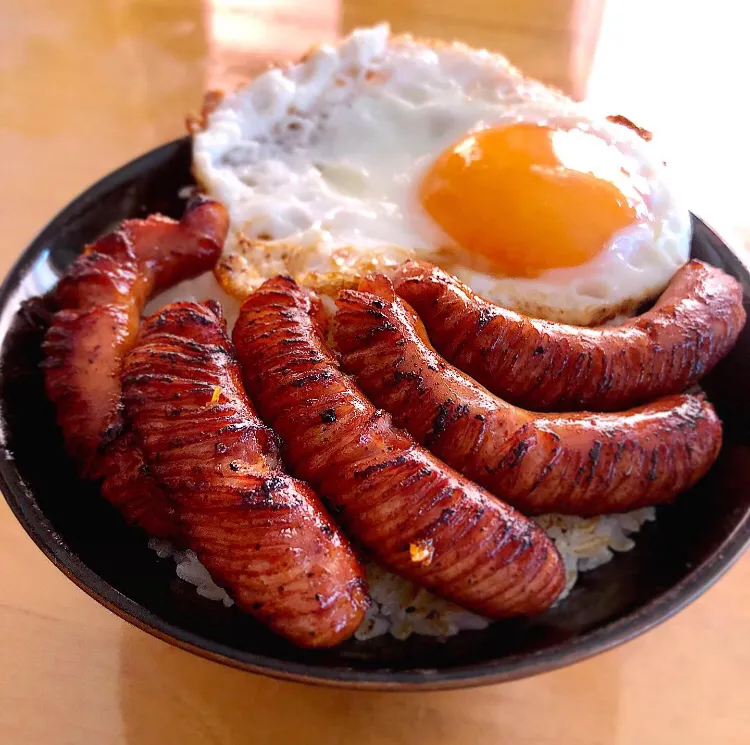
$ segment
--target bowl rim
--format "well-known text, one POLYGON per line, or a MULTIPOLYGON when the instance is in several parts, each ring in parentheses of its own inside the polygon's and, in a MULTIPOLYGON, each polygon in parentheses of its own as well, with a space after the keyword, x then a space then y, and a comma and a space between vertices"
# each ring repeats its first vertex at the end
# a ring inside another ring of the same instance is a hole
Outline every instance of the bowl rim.
MULTIPOLYGON (((336 687, 386 691, 419 691, 457 689, 509 681, 551 671, 594 656, 635 638, 670 618, 710 588, 737 560, 750 543, 750 510, 706 560, 696 566, 680 581, 649 602, 620 618, 575 639, 560 642, 544 650, 507 656, 499 661, 458 666, 444 671, 429 669, 393 670, 389 669, 357 670, 344 667, 318 667, 314 664, 283 660, 234 648, 207 638, 163 619, 120 592, 86 565, 57 537, 50 524, 25 489, 4 433, 0 429, 0 488, 13 514, 37 546, 58 569, 88 595, 121 618, 155 637, 205 658, 247 671, 279 679, 336 687)), ((168 162, 189 146, 190 138, 185 136, 156 147, 106 175, 78 195, 54 216, 17 258, 0 286, 0 345, 7 334, 9 307, 20 281, 29 266, 34 263, 73 215, 82 213, 91 208, 107 193, 120 188, 136 175, 150 171, 158 164, 168 162)), ((695 218, 719 248, 736 260, 735 271, 744 274, 743 281, 750 284, 750 276, 741 259, 701 219, 695 218)))

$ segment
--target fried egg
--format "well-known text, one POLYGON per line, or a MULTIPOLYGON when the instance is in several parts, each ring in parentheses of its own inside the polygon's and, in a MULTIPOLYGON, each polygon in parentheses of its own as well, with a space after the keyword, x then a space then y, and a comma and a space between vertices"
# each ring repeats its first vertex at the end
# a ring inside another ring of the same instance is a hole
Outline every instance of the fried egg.
POLYGON ((193 137, 194 172, 204 190, 227 205, 231 219, 230 239, 216 272, 221 284, 241 299, 269 277, 282 273, 330 294, 374 269, 387 270, 410 257, 432 261, 453 273, 490 301, 545 318, 589 325, 632 310, 661 291, 690 254, 691 222, 652 147, 627 127, 608 122, 585 106, 523 75, 502 56, 456 43, 444 44, 391 36, 386 25, 356 31, 336 45, 320 45, 295 64, 270 70, 213 105, 193 137))

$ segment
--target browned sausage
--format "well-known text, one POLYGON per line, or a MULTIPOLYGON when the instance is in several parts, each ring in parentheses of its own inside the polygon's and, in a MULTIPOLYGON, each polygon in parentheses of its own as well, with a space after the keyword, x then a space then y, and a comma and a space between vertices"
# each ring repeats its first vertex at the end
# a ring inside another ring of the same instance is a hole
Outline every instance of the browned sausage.
POLYGON ((406 428, 417 440, 450 465, 527 514, 551 512, 585 515, 619 512, 669 500, 701 478, 716 459, 721 443, 721 425, 710 403, 697 396, 676 395, 621 413, 534 414, 504 402, 448 363, 434 351, 412 309, 395 295, 390 281, 381 275, 361 281, 361 291, 341 292, 333 331, 345 370, 354 374, 359 385, 372 401, 392 414, 397 425, 406 428))
POLYGON ((329 647, 349 637, 362 620, 367 601, 363 572, 349 545, 308 486, 289 477, 282 468, 275 436, 258 418, 242 386, 240 374, 217 304, 174 303, 145 321, 136 346, 127 356, 122 374, 125 405, 157 480, 169 490, 186 541, 217 581, 230 592, 241 609, 257 617, 275 631, 300 646, 329 647))
POLYGON ((102 460, 102 476, 101 491, 103 496, 124 516, 128 523, 139 527, 149 535, 174 541, 179 544, 183 543, 176 517, 166 493, 152 476, 151 471, 145 461, 142 449, 129 428, 108 447, 106 455, 102 460))
POLYGON ((200 198, 192 202, 179 222, 158 215, 123 222, 117 230, 98 239, 69 267, 55 291, 60 310, 54 316, 43 343, 46 392, 54 404, 65 443, 82 476, 93 479, 105 478, 102 493, 121 511, 125 518, 153 535, 173 538, 175 526, 165 496, 151 479, 139 453, 116 441, 125 431, 121 400, 120 371, 123 357, 134 342, 143 305, 150 294, 211 269, 221 250, 228 226, 228 215, 221 204, 200 198))
POLYGON ((637 125, 624 115, 619 114, 617 115, 611 115, 606 117, 607 120, 613 123, 626 127, 634 132, 645 141, 647 142, 651 141, 653 137, 653 133, 637 125))
POLYGON ((342 525, 387 568, 478 613, 494 617, 536 613, 550 606, 565 584, 562 562, 550 539, 535 524, 449 468, 418 445, 404 432, 393 427, 389 415, 375 408, 339 368, 322 338, 320 301, 289 278, 271 279, 245 301, 233 333, 246 384, 264 420, 273 426, 285 444, 284 458, 294 473, 310 482, 333 506, 342 525))
POLYGON ((515 404, 538 411, 589 410, 616 411, 669 394, 681 392, 701 378, 732 348, 745 322, 741 286, 734 278, 703 262, 693 260, 677 272, 668 287, 651 310, 616 327, 582 328, 535 319, 504 309, 480 298, 451 275, 427 263, 408 262, 397 270, 394 280, 397 292, 418 312, 436 349, 450 361, 494 393, 515 404))

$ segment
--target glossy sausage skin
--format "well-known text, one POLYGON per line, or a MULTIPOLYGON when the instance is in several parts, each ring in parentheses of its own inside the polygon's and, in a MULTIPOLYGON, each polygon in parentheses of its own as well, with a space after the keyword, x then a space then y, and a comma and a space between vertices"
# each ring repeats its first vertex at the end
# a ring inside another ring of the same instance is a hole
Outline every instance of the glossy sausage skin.
POLYGON ((246 384, 264 420, 277 431, 285 445, 284 458, 294 473, 312 484, 334 508, 338 519, 356 540, 369 550, 382 565, 475 612, 494 617, 537 613, 550 606, 565 584, 562 562, 550 539, 532 522, 441 463, 391 423, 389 415, 375 408, 341 370, 323 340, 320 301, 289 278, 279 277, 267 282, 244 302, 233 334, 246 384))
POLYGON ((241 377, 217 304, 173 303, 144 321, 137 345, 127 356, 123 372, 123 389, 126 409, 156 478, 169 492, 186 540, 217 582, 229 591, 241 609, 257 617, 275 631, 301 647, 329 647, 351 636, 361 621, 368 603, 363 572, 347 541, 327 515, 312 489, 283 472, 275 436, 258 418, 242 386, 241 377))
POLYGON ((124 426, 121 402, 120 369, 123 356, 135 339, 141 310, 145 301, 145 282, 141 275, 129 240, 120 232, 102 237, 74 262, 58 285, 57 296, 61 309, 54 316, 43 343, 46 393, 55 405, 58 423, 62 429, 66 445, 82 476, 93 478, 101 477, 102 457, 107 447, 122 433, 124 426))
POLYGON ((138 526, 149 535, 170 540, 182 544, 177 518, 166 493, 153 477, 150 469, 146 463, 141 448, 132 431, 128 429, 109 446, 106 455, 102 460, 102 479, 101 490, 102 494, 126 519, 130 524, 138 526))
POLYGON ((120 371, 124 355, 134 343, 143 306, 150 294, 211 269, 220 253, 228 226, 228 216, 222 204, 199 198, 189 204, 180 222, 156 215, 140 220, 128 220, 87 248, 68 269, 55 290, 59 311, 55 314, 43 342, 46 393, 53 402, 66 445, 82 476, 93 479, 104 478, 103 493, 122 513, 127 520, 160 537, 175 538, 166 498, 150 479, 141 455, 115 443, 126 434, 121 399, 120 371))
POLYGON ((677 272, 668 287, 651 310, 616 327, 582 328, 526 317, 483 300, 451 275, 427 263, 408 262, 397 270, 394 281, 397 293, 417 311, 434 346, 444 357, 493 392, 512 403, 537 411, 593 410, 616 411, 669 394, 681 392, 696 382, 730 351, 745 323, 741 284, 721 270, 694 259, 677 272))
POLYGON ((381 275, 361 281, 361 291, 344 291, 339 295, 334 335, 344 369, 353 374, 368 398, 394 415, 394 422, 408 430, 417 440, 450 465, 527 514, 555 512, 588 516, 628 510, 668 501, 702 477, 716 459, 721 445, 721 425, 710 403, 697 396, 676 395, 621 413, 535 414, 502 401, 440 357, 430 345, 423 327, 410 307, 394 294, 390 281, 381 275))

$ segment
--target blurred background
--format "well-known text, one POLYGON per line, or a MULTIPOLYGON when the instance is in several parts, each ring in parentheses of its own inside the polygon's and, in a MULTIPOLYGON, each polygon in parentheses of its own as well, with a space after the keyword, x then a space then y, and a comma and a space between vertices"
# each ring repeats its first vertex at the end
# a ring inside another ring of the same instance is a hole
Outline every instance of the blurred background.
MULTIPOLYGON (((233 86, 273 63, 295 57, 320 40, 331 40, 354 27, 388 20, 396 31, 461 40, 503 52, 521 69, 579 98, 589 98, 607 114, 621 113, 653 132, 691 207, 743 253, 750 245, 750 148, 747 142, 750 5, 739 0, 247 0, 0 0, 0 270, 1 274, 50 217, 90 183, 144 151, 185 133, 184 116, 199 109, 205 90, 233 86)), ((330 691, 271 681, 221 667, 170 647, 125 624, 74 587, 35 547, 2 503, 0 515, 0 743, 11 745, 122 743, 134 745, 322 742, 326 745, 382 743, 510 743, 582 745, 747 745, 750 729, 747 672, 750 667, 750 556, 746 556, 714 589, 665 626, 603 656, 546 676, 479 691, 396 695, 330 691)))
POLYGON ((590 99, 606 113, 622 113, 655 133, 665 158, 676 173, 691 207, 735 242, 749 242, 750 153, 745 134, 748 111, 744 74, 750 73, 750 47, 746 42, 748 4, 730 0, 439 0, 55 0, 0 1, 0 152, 4 162, 0 204, 14 218, 5 226, 4 243, 19 251, 44 220, 88 183, 133 156, 184 132, 183 115, 198 108, 204 89, 233 86, 272 63, 294 57, 319 40, 330 40, 354 27, 389 20, 394 30, 454 39, 504 52, 519 68, 577 97, 590 99))

